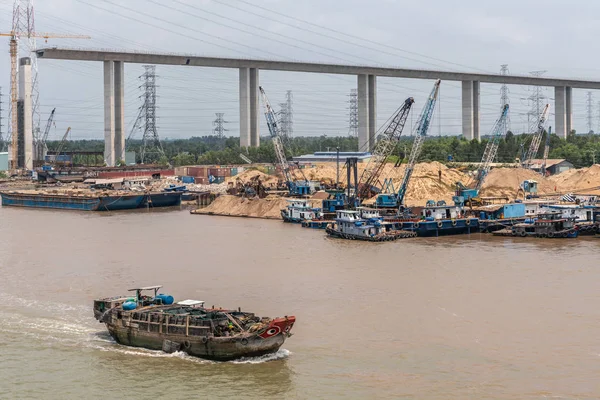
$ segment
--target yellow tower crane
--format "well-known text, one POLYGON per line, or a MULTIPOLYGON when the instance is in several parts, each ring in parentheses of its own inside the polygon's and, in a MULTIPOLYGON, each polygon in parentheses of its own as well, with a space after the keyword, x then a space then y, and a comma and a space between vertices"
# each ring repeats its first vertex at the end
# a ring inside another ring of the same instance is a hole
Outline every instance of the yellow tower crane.
POLYGON ((6 36, 10 37, 10 41, 11 77, 11 98, 10 98, 12 114, 11 115, 11 125, 12 143, 11 147, 12 159, 12 164, 11 169, 16 170, 18 165, 18 133, 17 102, 18 101, 17 78, 18 39, 21 37, 32 37, 45 39, 46 44, 49 38, 89 39, 91 39, 91 36, 80 35, 44 33, 36 32, 37 33, 32 33, 24 31, 20 32, 16 31, 12 31, 7 33, 0 33, 0 36, 6 36))

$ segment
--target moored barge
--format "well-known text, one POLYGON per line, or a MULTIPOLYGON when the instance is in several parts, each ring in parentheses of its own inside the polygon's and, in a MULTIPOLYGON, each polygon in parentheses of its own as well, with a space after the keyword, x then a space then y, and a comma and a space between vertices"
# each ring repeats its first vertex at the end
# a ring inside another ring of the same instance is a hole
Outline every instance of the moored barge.
POLYGON ((338 210, 336 218, 326 227, 326 233, 333 237, 354 240, 372 241, 373 242, 391 241, 403 238, 417 237, 417 233, 404 230, 396 229, 393 223, 385 222, 377 210, 372 210, 362 209, 357 211, 345 210, 338 210))

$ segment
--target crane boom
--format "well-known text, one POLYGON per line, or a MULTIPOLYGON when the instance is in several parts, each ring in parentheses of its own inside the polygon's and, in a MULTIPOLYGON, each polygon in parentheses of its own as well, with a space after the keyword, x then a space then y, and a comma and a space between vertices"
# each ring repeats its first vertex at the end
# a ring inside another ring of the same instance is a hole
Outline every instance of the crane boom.
POLYGON ((400 207, 404 205, 404 200, 410 179, 419 156, 421 152, 422 144, 429 128, 435 107, 439 91, 441 80, 437 79, 418 120, 415 132, 415 137, 409 158, 397 196, 397 203, 400 207))
POLYGON ((534 135, 533 134, 532 140, 523 160, 522 161, 522 166, 526 168, 531 168, 531 160, 534 159, 538 152, 541 141, 545 128, 545 124, 548 116, 549 110, 549 104, 546 104, 538 120, 538 128, 534 135))
POLYGON ((278 165, 281 169, 289 189, 292 189, 293 182, 289 164, 286 158, 282 140, 282 134, 277 122, 276 114, 271 106, 266 94, 262 86, 258 86, 261 94, 267 124, 274 148, 278 165))
POLYGON ((67 140, 68 135, 70 132, 71 131, 71 127, 68 127, 60 142, 55 155, 54 157, 53 164, 57 164, 59 155, 62 152, 67 140))
POLYGON ((504 104, 501 114, 494 125, 490 134, 491 138, 485 148, 476 180, 475 188, 478 192, 480 190, 488 173, 489 173, 492 163, 496 157, 501 139, 505 137, 506 133, 506 121, 508 116, 509 104, 504 104))
POLYGON ((358 186, 358 197, 362 199, 369 197, 371 187, 377 183, 381 175, 387 159, 393 152, 398 142, 403 130, 412 106, 414 102, 413 98, 409 96, 395 114, 379 138, 368 163, 361 175, 358 186))
POLYGON ((41 142, 43 146, 46 143, 51 127, 54 117, 56 108, 53 108, 48 119, 41 142))

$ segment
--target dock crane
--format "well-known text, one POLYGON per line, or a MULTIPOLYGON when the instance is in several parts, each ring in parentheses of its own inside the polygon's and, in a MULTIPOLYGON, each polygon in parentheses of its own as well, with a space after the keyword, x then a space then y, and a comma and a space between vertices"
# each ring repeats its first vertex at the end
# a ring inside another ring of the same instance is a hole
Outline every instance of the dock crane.
POLYGON ((538 152, 539 148, 545 129, 545 124, 547 120, 549 112, 549 104, 546 104, 542 112, 539 117, 537 126, 539 126, 537 130, 533 135, 532 140, 528 149, 524 157, 521 161, 522 167, 527 168, 531 168, 532 164, 532 160, 534 159, 538 152))
POLYGON ((373 188, 379 181, 388 157, 392 154, 399 140, 414 102, 414 98, 410 97, 405 100, 403 104, 392 117, 384 132, 380 135, 367 165, 361 175, 358 185, 358 198, 363 199, 370 197, 373 188))
POLYGON ((378 207, 391 207, 400 209, 404 207, 404 202, 406 193, 413 171, 421 152, 422 144, 429 128, 430 124, 438 97, 441 80, 437 79, 433 88, 422 110, 416 125, 415 136, 408 163, 405 170, 398 192, 395 194, 381 194, 377 196, 376 203, 378 207))
POLYGON ((43 160, 44 156, 47 151, 47 140, 53 121, 55 113, 56 108, 53 108, 48 119, 44 132, 42 136, 38 142, 36 148, 37 155, 36 160, 43 160))
POLYGON ((294 181, 291 168, 286 158, 283 142, 283 135, 277 121, 276 114, 273 109, 263 88, 259 86, 267 124, 274 148, 277 160, 277 164, 282 171, 290 195, 296 196, 301 195, 307 195, 311 194, 312 190, 309 183, 306 179, 303 183, 294 181))
POLYGON ((33 38, 43 38, 46 42, 50 38, 88 39, 92 37, 84 35, 60 34, 21 31, 16 30, 14 26, 10 32, 0 33, 0 36, 6 36, 10 37, 9 46, 9 51, 11 63, 10 95, 11 113, 11 129, 12 141, 11 145, 12 161, 12 169, 17 169, 18 157, 18 127, 17 104, 18 100, 17 77, 18 40, 22 37, 33 38))
POLYGON ((51 163, 54 167, 58 162, 58 159, 61 152, 62 152, 67 140, 68 135, 71 131, 71 127, 68 127, 60 142, 55 155, 51 163))
POLYGON ((540 171, 541 175, 544 176, 546 175, 546 169, 547 159, 549 155, 550 141, 551 134, 552 130, 552 127, 549 127, 547 132, 545 144, 544 148, 543 161, 540 171))
POLYGON ((496 157, 501 139, 505 137, 506 133, 506 121, 508 117, 509 105, 505 104, 502 108, 501 115, 496 121, 490 133, 491 137, 486 146, 482 158, 481 163, 476 176, 474 185, 466 186, 460 182, 456 183, 457 187, 456 196, 452 197, 456 205, 464 205, 465 202, 472 204, 478 196, 481 188, 491 168, 491 165, 496 157))

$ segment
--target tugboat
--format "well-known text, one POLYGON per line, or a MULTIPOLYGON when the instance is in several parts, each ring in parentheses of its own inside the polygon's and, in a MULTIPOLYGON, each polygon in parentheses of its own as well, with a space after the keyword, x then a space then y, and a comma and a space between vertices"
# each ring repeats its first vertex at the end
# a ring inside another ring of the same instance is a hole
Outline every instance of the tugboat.
POLYGON ((286 316, 282 318, 261 318, 252 313, 235 310, 228 310, 204 307, 204 301, 186 300, 175 303, 172 296, 158 293, 161 285, 129 289, 136 295, 104 298, 94 301, 94 316, 100 323, 105 323, 110 334, 116 342, 124 345, 164 351, 168 353, 182 351, 192 356, 219 361, 226 361, 246 357, 254 357, 276 352, 292 334, 290 332, 295 322, 295 316, 286 316))
POLYGON ((313 208, 310 204, 309 200, 305 199, 294 199, 292 200, 287 200, 289 204, 288 204, 286 208, 281 210, 281 215, 284 222, 296 223, 300 223, 304 221, 317 219, 321 217, 321 210, 318 208, 313 208))
POLYGON ((528 220, 524 223, 515 224, 510 228, 499 230, 491 233, 494 235, 499 236, 537 237, 538 238, 576 238, 578 235, 578 230, 575 224, 575 217, 570 217, 564 218, 560 212, 548 212, 539 214, 536 219, 528 220))
POLYGON ((416 233, 420 237, 448 235, 463 234, 467 234, 479 232, 479 219, 471 216, 467 216, 464 206, 461 204, 449 205, 443 200, 436 202, 433 200, 428 200, 426 205, 421 211, 417 218, 403 218, 393 217, 389 219, 398 229, 402 229, 416 233))
POLYGON ((346 210, 337 210, 337 215, 333 222, 328 225, 326 229, 326 233, 331 236, 339 238, 355 240, 361 240, 377 242, 384 241, 390 241, 402 238, 417 237, 416 233, 394 228, 394 223, 385 222, 377 210, 360 208, 356 211, 346 210))

